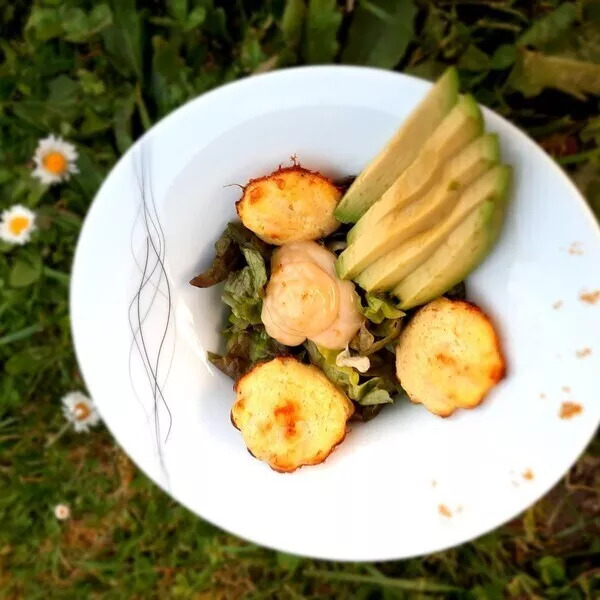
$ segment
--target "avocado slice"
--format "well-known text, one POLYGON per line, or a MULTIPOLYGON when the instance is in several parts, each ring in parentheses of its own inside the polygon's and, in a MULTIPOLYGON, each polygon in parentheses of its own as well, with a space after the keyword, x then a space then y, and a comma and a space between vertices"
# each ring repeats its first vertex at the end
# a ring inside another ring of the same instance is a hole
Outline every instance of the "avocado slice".
POLYGON ((456 205, 447 218, 432 228, 408 240, 373 263, 357 276, 355 282, 368 291, 383 291, 390 290, 415 269, 439 247, 450 233, 473 209, 495 193, 498 179, 498 168, 491 167, 498 163, 500 155, 498 137, 494 134, 488 134, 478 138, 470 144, 465 152, 475 154, 484 165, 485 172, 465 189, 459 198, 456 205))
POLYGON ((386 146, 363 170, 344 195, 334 214, 337 219, 346 223, 355 223, 375 201, 379 199, 405 169, 412 163, 421 147, 456 103, 458 97, 459 81, 456 69, 452 66, 444 73, 402 125, 386 146))
POLYGON ((353 278, 378 259, 412 237, 434 226, 452 210, 463 190, 490 166, 488 160, 482 160, 481 154, 468 146, 445 166, 440 182, 428 193, 416 201, 401 209, 393 211, 384 217, 360 237, 343 252, 336 262, 336 269, 339 277, 343 279, 353 278))
POLYGON ((505 165, 495 168, 497 176, 495 193, 477 207, 462 223, 452 231, 444 243, 420 266, 395 287, 392 293, 400 299, 400 308, 405 310, 428 302, 438 297, 468 276, 487 256, 499 236, 504 218, 511 177, 511 168, 505 165))
POLYGON ((373 204, 350 231, 347 238, 349 244, 355 241, 360 235, 392 210, 405 206, 427 191, 439 177, 443 164, 483 132, 483 120, 481 111, 477 103, 470 95, 461 98, 439 125, 425 144, 414 161, 395 181, 379 200, 373 204))

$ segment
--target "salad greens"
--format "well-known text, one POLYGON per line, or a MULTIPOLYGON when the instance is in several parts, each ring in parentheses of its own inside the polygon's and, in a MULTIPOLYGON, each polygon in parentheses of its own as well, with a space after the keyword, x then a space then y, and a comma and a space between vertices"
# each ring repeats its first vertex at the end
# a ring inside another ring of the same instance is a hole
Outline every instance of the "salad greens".
MULTIPOLYGON (((366 406, 389 403, 393 402, 392 395, 401 391, 394 374, 394 368, 388 373, 381 372, 381 376, 368 371, 363 376, 354 368, 337 366, 336 358, 340 351, 326 349, 318 346, 309 340, 305 344, 311 362, 322 369, 326 376, 343 390, 352 400, 361 405, 366 406)), ((393 363, 394 359, 393 354, 388 352, 393 363)), ((382 362, 389 357, 381 357, 382 362)))
POLYGON ((230 321, 239 328, 244 329, 250 325, 257 325, 261 323, 260 315, 262 306, 262 298, 267 280, 267 272, 264 260, 256 250, 243 248, 242 252, 247 264, 241 270, 233 272, 228 276, 222 296, 223 302, 231 308, 232 314, 230 321))
POLYGON ((259 256, 262 260, 264 268, 265 262, 269 260, 272 250, 269 245, 264 242, 239 222, 230 222, 215 244, 215 258, 208 269, 190 281, 192 285, 202 288, 210 287, 226 279, 229 274, 242 266, 244 257, 248 264, 253 263, 256 267, 259 256), (253 253, 253 257, 249 259, 249 253, 253 253))
POLYGON ((362 305, 362 311, 365 317, 370 321, 374 323, 380 324, 386 319, 396 319, 404 316, 406 314, 397 307, 395 302, 391 297, 387 297, 382 294, 366 293, 365 296, 366 306, 362 305))
MULTIPOLYGON (((222 301, 229 309, 226 326, 223 331, 226 342, 224 355, 208 352, 209 361, 235 381, 258 363, 282 355, 292 355, 302 361, 313 364, 320 368, 331 381, 341 388, 356 405, 355 419, 367 420, 375 416, 384 404, 392 403, 396 395, 404 394, 395 376, 394 342, 400 334, 405 313, 398 308, 393 300, 384 295, 359 293, 361 297, 361 311, 367 319, 349 345, 348 352, 353 356, 368 357, 369 369, 363 374, 354 368, 335 364, 340 351, 322 348, 308 340, 300 346, 288 347, 278 342, 267 334, 261 320, 262 303, 269 275, 270 259, 273 248, 264 242, 238 222, 231 222, 215 243, 215 257, 208 268, 189 282, 196 287, 207 288, 223 282, 222 301)), ((336 239, 337 233, 330 237, 336 239)))
POLYGON ((287 354, 286 348, 266 334, 260 318, 265 286, 268 280, 268 267, 272 248, 240 223, 231 222, 215 243, 215 257, 207 270, 192 279, 190 283, 197 287, 206 288, 225 281, 221 299, 229 308, 228 325, 223 331, 226 341, 226 350, 224 356, 209 352, 208 357, 211 362, 234 380, 238 379, 256 363, 283 354, 287 354))

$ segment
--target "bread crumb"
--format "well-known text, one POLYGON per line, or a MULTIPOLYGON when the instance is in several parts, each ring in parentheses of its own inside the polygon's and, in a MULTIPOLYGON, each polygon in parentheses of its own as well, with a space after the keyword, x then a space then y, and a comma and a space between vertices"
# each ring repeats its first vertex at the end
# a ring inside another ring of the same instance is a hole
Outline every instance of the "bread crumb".
POLYGON ((588 347, 587 347, 580 350, 577 350, 576 353, 577 358, 583 358, 590 355, 591 353, 591 349, 588 347))
POLYGON ((456 509, 457 514, 458 513, 462 513, 463 509, 462 505, 458 505, 456 509))
POLYGON ((452 513, 449 508, 445 505, 443 504, 439 504, 438 508, 438 512, 443 516, 447 518, 451 518, 452 517, 452 513))
POLYGON ((546 394, 542 392, 542 393, 539 394, 539 396, 541 399, 545 399, 546 398, 546 394))
POLYGON ((582 244, 579 242, 573 242, 569 248, 568 252, 572 255, 583 255, 583 251, 582 244))
POLYGON ((432 487, 436 487, 437 486, 437 482, 435 479, 431 481, 431 483, 432 487))
POLYGON ((552 305, 554 310, 556 310, 562 307, 563 303, 563 301, 562 300, 558 300, 552 305))
POLYGON ((570 393, 571 389, 571 388, 567 386, 563 386, 562 389, 562 391, 566 393, 570 393))
POLYGON ((534 479, 534 474, 531 469, 528 469, 522 473, 523 478, 530 481, 534 479))
POLYGON ((568 401, 562 403, 561 406, 559 415, 561 419, 569 419, 576 415, 581 413, 583 409, 581 405, 573 402, 568 401))
POLYGON ((596 290, 592 292, 582 292, 580 295, 580 299, 585 302, 589 304, 596 304, 600 299, 600 290, 596 290))

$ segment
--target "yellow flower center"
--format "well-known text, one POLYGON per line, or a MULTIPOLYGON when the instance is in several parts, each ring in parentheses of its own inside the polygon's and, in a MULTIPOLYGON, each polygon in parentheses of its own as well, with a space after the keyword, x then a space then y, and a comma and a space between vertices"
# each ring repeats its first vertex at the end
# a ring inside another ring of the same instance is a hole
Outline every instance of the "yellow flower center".
POLYGON ((30 219, 25 216, 16 216, 11 219, 8 224, 8 228, 12 235, 19 235, 30 226, 30 219))
POLYGON ((75 417, 79 422, 88 418, 91 412, 89 407, 86 403, 80 402, 75 405, 74 409, 75 417))
POLYGON ((55 175, 61 175, 66 171, 67 167, 67 160, 64 155, 56 151, 52 151, 54 152, 50 152, 43 157, 43 164, 46 169, 55 175))

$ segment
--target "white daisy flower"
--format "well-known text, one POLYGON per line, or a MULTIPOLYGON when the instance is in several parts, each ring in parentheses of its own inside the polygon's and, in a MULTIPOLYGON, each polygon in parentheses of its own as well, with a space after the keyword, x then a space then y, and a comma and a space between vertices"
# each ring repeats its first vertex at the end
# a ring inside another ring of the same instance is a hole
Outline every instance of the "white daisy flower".
POLYGON ((21 205, 15 205, 3 211, 0 218, 0 239, 9 243, 22 245, 29 241, 31 234, 35 229, 35 213, 29 209, 21 205))
POLYGON ((89 428, 94 426, 100 421, 100 417, 91 399, 82 393, 77 391, 68 393, 62 400, 63 406, 63 413, 68 422, 72 423, 76 432, 87 432, 89 428))
POLYGON ((64 504, 58 504, 54 509, 55 517, 59 520, 66 520, 70 518, 71 512, 69 506, 64 504))
POLYGON ((33 158, 37 166, 31 174, 38 179, 44 184, 53 184, 68 180, 71 174, 78 173, 78 169, 75 163, 78 157, 78 153, 74 145, 65 141, 60 137, 55 136, 51 134, 46 138, 39 141, 38 145, 33 158))

